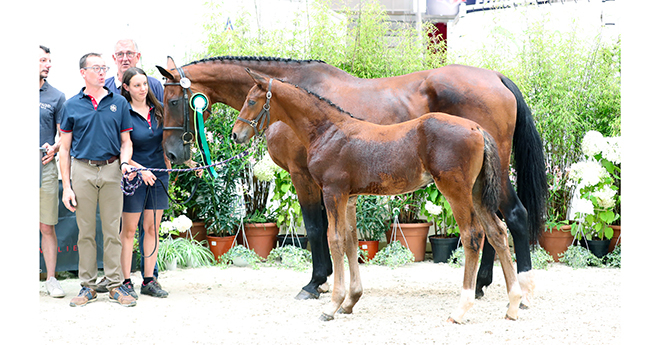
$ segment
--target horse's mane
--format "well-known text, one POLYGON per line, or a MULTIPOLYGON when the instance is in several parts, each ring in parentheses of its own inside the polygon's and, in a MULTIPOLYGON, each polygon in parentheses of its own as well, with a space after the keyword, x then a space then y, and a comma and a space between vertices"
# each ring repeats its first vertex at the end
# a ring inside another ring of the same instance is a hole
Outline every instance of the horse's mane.
POLYGON ((341 113, 345 114, 353 118, 360 119, 355 117, 350 113, 351 112, 346 111, 336 104, 334 103, 330 100, 316 93, 301 86, 279 79, 277 79, 278 81, 291 85, 304 91, 311 95, 326 103, 337 110, 341 113))
POLYGON ((232 61, 265 62, 276 62, 304 64, 307 63, 321 63, 325 64, 324 60, 312 59, 304 60, 300 60, 288 58, 275 57, 253 56, 217 56, 205 58, 191 62, 183 66, 193 65, 201 63, 221 61, 232 61))

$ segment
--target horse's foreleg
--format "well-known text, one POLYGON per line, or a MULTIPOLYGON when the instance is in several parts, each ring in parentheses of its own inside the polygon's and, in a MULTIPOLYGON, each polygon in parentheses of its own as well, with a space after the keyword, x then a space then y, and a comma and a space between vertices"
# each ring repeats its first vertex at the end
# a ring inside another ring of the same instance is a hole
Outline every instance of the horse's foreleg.
POLYGON ((320 188, 314 184, 309 176, 299 173, 292 173, 291 177, 297 193, 308 238, 311 249, 312 259, 312 277, 309 283, 303 287, 296 297, 299 300, 319 298, 321 292, 327 292, 327 288, 321 288, 327 281, 327 277, 333 273, 327 237, 327 215, 324 207, 320 188))
POLYGON ((320 319, 326 321, 334 319, 334 315, 339 309, 346 297, 344 263, 343 259, 346 249, 347 236, 346 221, 346 205, 348 196, 339 195, 328 193, 324 194, 324 198, 327 209, 328 219, 328 241, 334 269, 334 279, 331 300, 324 309, 320 319))
MULTIPOLYGON (((340 309, 339 310, 340 313, 351 314, 354 306, 358 301, 362 295, 363 291, 359 270, 357 249, 358 247, 358 240, 357 231, 355 225, 350 225, 351 221, 349 220, 347 225, 348 232, 346 235, 345 241, 346 255, 349 263, 350 281, 349 292, 340 309)), ((351 206, 349 201, 349 205, 347 215, 350 220, 351 206)), ((353 217, 355 214, 355 209, 353 206, 353 217)))
POLYGON ((478 299, 484 296, 483 288, 488 286, 492 283, 493 275, 493 267, 495 255, 495 251, 488 241, 485 241, 483 248, 481 262, 477 275, 476 287, 475 296, 478 299))

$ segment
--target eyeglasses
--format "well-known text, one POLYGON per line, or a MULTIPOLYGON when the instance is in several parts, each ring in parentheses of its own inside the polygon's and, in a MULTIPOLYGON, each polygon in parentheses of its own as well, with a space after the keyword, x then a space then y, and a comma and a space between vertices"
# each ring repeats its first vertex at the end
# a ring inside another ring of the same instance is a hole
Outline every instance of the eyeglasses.
POLYGON ((96 73, 100 73, 98 72, 103 71, 105 74, 110 68, 111 67, 103 66, 93 65, 95 66, 85 67, 82 69, 90 69, 94 71, 96 73))
POLYGON ((125 56, 128 58, 133 58, 136 54, 135 52, 131 51, 127 51, 125 52, 116 52, 115 55, 116 58, 122 58, 125 56))

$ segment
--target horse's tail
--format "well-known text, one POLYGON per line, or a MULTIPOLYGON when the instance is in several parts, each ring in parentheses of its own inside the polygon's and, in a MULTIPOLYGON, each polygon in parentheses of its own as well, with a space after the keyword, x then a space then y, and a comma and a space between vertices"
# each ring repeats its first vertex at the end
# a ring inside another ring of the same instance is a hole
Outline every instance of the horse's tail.
POLYGON ((482 188, 481 189, 481 204, 485 207, 488 212, 493 213, 497 212, 500 204, 501 190, 501 165, 497 147, 495 141, 489 133, 483 130, 481 130, 484 140, 484 156, 481 173, 482 188))
POLYGON ((517 194, 528 215, 528 230, 531 242, 535 244, 544 226, 548 188, 545 163, 543 151, 543 145, 539 134, 535 126, 531 111, 525 101, 519 88, 507 77, 501 76, 500 78, 504 85, 514 94, 517 104, 517 110, 516 123, 513 138, 513 159, 517 177, 517 194))

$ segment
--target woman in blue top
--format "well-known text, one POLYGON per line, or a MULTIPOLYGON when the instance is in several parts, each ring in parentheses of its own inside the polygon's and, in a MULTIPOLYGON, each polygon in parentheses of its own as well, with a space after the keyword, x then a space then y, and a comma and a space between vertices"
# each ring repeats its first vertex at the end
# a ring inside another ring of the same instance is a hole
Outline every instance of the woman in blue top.
MULTIPOLYGON (((158 179, 167 189, 169 177, 167 172, 161 172, 141 171, 143 182, 133 195, 124 197, 121 238, 122 244, 121 264, 124 277, 124 284, 133 297, 138 299, 130 279, 130 273, 133 242, 141 215, 143 215, 144 239, 144 251, 142 260, 144 264, 143 282, 141 288, 141 293, 157 297, 167 297, 168 293, 161 288, 153 273, 157 258, 158 232, 164 209, 169 207, 166 191, 157 184, 158 179)), ((170 163, 165 157, 162 145, 163 132, 162 125, 163 107, 149 87, 147 75, 142 69, 133 67, 124 72, 121 94, 127 99, 131 107, 130 112, 133 123, 133 130, 131 134, 131 140, 133 144, 133 155, 129 164, 138 168, 158 168, 163 169, 170 168, 170 163)))

